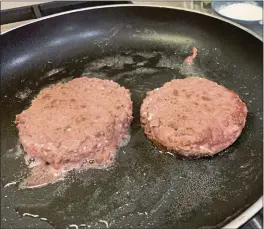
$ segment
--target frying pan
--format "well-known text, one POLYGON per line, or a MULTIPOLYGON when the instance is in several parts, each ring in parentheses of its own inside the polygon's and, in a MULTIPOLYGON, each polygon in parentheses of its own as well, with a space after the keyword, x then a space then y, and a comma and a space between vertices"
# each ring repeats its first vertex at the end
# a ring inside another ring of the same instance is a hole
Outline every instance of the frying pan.
POLYGON ((261 201, 263 182, 263 143, 262 138, 263 90, 262 83, 263 59, 261 39, 235 24, 207 15, 185 10, 172 8, 125 5, 111 7, 98 7, 73 11, 45 18, 5 33, 1 37, 1 49, 2 53, 1 66, 1 168, 2 226, 17 228, 77 228, 154 228, 220 228, 226 225, 227 228, 236 228, 262 207, 261 201), (131 141, 118 151, 116 164, 108 170, 99 170, 93 169, 81 172, 72 171, 64 181, 38 189, 19 190, 17 184, 25 175, 27 171, 14 122, 15 115, 28 107, 31 101, 41 89, 57 82, 63 82, 83 75, 111 79, 130 89, 134 105, 134 118, 131 128, 131 141), (205 77, 237 92, 246 103, 249 109, 246 125, 241 136, 232 146, 214 157, 195 160, 180 159, 158 151, 144 136, 139 120, 139 109, 146 92, 158 87, 175 78, 184 78, 191 76, 205 77), (194 46, 198 49, 198 55, 193 64, 187 67, 183 62, 194 46), (247 209, 248 214, 235 218, 247 209))

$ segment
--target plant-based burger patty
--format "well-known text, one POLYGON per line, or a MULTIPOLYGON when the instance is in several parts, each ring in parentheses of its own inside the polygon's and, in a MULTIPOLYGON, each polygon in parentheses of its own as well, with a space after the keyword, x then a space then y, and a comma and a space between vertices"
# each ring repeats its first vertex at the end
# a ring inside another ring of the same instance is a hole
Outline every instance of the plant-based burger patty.
POLYGON ((247 108, 236 93, 216 83, 206 79, 197 77, 191 77, 183 79, 176 79, 164 84, 162 87, 148 92, 146 97, 143 102, 140 113, 141 117, 141 123, 144 129, 146 136, 155 144, 168 150, 184 156, 200 156, 213 155, 223 150, 235 142, 241 133, 245 125, 247 113, 247 108))
POLYGON ((19 135, 20 141, 29 157, 35 158, 48 164, 57 169, 65 165, 83 163, 94 163, 100 165, 111 161, 118 146, 125 137, 132 119, 132 103, 129 90, 112 81, 93 78, 81 77, 83 78, 76 78, 66 83, 58 83, 49 88, 42 89, 39 94, 32 102, 31 106, 16 116, 16 124, 19 131, 19 135))

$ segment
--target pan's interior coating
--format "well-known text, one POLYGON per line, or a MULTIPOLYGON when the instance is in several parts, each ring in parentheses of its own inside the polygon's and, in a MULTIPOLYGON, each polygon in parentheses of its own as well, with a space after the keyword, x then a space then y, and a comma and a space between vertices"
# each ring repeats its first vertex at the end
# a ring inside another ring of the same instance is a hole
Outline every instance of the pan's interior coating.
POLYGON ((3 35, 2 47, 4 54, 1 63, 2 104, 1 123, 1 168, 2 226, 17 228, 25 227, 40 228, 73 228, 76 224, 84 228, 168 228, 219 228, 231 220, 258 199, 262 193, 262 76, 262 42, 243 31, 223 22, 201 15, 169 9, 138 7, 118 8, 85 11, 52 19, 27 26, 3 35), (30 190, 18 190, 17 185, 3 186, 14 181, 20 181, 26 172, 23 156, 23 152, 18 143, 17 131, 14 124, 15 115, 28 107, 31 101, 41 89, 57 82, 66 81, 78 76, 90 76, 111 79, 131 90, 134 107, 134 118, 131 128, 131 141, 119 150, 115 166, 107 170, 99 170, 93 169, 81 172, 72 171, 64 181, 43 188, 30 190), (247 105, 249 110, 245 129, 237 141, 225 151, 214 157, 195 160, 180 159, 166 153, 160 154, 145 137, 139 122, 139 109, 146 92, 161 86, 166 82, 176 78, 184 78, 191 76, 205 77, 237 92, 247 105), (198 49, 198 55, 193 64, 189 66, 182 63, 189 54, 193 46, 198 49), (17 41, 15 37, 18 33, 32 35, 23 41, 17 41), (24 213, 30 213, 39 217, 22 217, 24 213), (86 24, 90 20, 94 20, 94 25, 86 24), (49 30, 50 26, 55 26, 57 30, 49 30), (245 50, 245 46, 250 43, 250 49, 245 50), (42 30, 34 33, 40 25, 42 30), (157 19, 156 15, 163 15, 157 19))

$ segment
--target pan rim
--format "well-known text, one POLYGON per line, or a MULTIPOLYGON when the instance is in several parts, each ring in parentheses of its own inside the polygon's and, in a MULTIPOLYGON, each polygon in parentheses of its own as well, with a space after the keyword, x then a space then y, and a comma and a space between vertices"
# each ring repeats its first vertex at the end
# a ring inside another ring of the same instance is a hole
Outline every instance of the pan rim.
MULTIPOLYGON (((221 228, 223 229, 238 228, 243 225, 256 214, 260 211, 263 206, 263 196, 259 198, 255 203, 245 210, 238 216, 229 223, 227 224, 223 227, 221 228)), ((226 220, 227 220, 230 218, 228 217, 226 220)))
POLYGON ((258 39, 263 42, 263 38, 254 32, 243 26, 237 23, 221 17, 216 15, 214 15, 204 12, 202 12, 190 9, 185 9, 180 7, 166 6, 153 5, 149 5, 125 4, 117 4, 115 5, 105 6, 87 7, 79 9, 67 11, 43 17, 36 19, 32 19, 35 21, 28 22, 22 25, 17 26, 13 28, 3 32, 1 32, 1 35, 3 35, 14 30, 25 26, 31 24, 36 23, 36 22, 59 16, 76 12, 86 11, 91 10, 105 8, 125 7, 143 7, 141 8, 148 7, 157 8, 174 9, 188 12, 192 12, 198 14, 199 14, 213 18, 220 20, 235 26, 247 32, 258 39))
MULTIPOLYGON (((36 23, 39 21, 47 20, 47 19, 67 14, 78 12, 91 10, 104 8, 125 7, 139 7, 143 8, 144 7, 146 8, 151 7, 156 8, 173 9, 190 12, 203 15, 206 16, 220 20, 237 27, 246 32, 247 32, 262 42, 263 42, 263 38, 257 34, 243 26, 237 23, 221 17, 207 13, 189 9, 185 9, 180 7, 166 6, 153 5, 149 4, 145 5, 131 4, 115 4, 117 5, 104 6, 88 7, 80 9, 72 10, 55 14, 36 19, 35 20, 13 28, 1 33, 1 35, 3 35, 7 33, 12 31, 30 24, 36 23)), ((263 196, 261 196, 258 200, 245 210, 238 216, 230 222, 221 228, 224 229, 234 228, 234 229, 238 228, 244 224, 258 212, 260 211, 263 206, 263 196)), ((224 222, 229 220, 230 216, 225 219, 224 222)))

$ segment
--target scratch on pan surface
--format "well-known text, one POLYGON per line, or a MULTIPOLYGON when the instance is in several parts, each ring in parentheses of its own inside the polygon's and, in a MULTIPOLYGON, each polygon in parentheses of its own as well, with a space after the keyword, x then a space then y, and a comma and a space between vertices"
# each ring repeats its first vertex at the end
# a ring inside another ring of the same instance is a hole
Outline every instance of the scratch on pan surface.
POLYGON ((103 220, 99 220, 100 223, 104 223, 106 226, 106 228, 109 228, 109 225, 107 221, 103 220))
POLYGON ((110 30, 109 30, 108 34, 110 35, 109 38, 111 38, 115 36, 119 31, 120 30, 125 26, 123 24, 119 24, 115 26, 110 30))
POLYGON ((172 153, 170 152, 165 152, 165 153, 170 155, 174 157, 176 156, 172 153))
POLYGON ((18 182, 14 181, 9 183, 8 183, 3 187, 5 188, 10 186, 13 185, 14 185, 18 182))
POLYGON ((40 218, 40 220, 47 221, 47 218, 40 218))
POLYGON ((164 154, 168 154, 174 157, 176 156, 172 153, 168 151, 167 152, 159 151, 159 153, 164 154))
POLYGON ((69 227, 73 227, 77 229, 79 228, 78 225, 74 224, 70 224, 69 227))
POLYGON ((39 217, 39 215, 36 215, 28 213, 23 213, 23 216, 29 216, 35 218, 39 217))
POLYGON ((55 68, 57 69, 53 69, 49 71, 42 77, 43 79, 53 75, 64 70, 64 68, 55 68))

